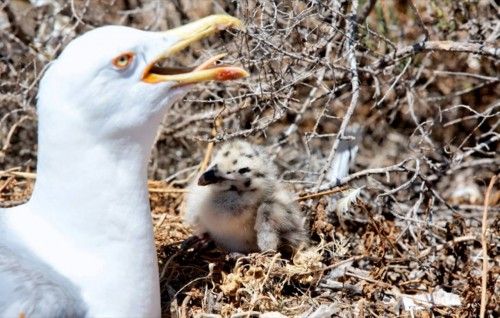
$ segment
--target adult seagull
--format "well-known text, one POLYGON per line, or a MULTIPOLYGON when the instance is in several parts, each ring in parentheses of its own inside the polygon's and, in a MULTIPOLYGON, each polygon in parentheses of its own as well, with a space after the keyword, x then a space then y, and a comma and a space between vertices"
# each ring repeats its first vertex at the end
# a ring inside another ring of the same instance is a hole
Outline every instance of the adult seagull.
POLYGON ((196 41, 225 28, 242 26, 238 19, 225 15, 214 15, 166 32, 148 32, 121 26, 106 26, 88 32, 72 41, 49 67, 40 83, 37 106, 39 119, 37 180, 30 201, 24 205, 0 211, 0 317, 159 317, 161 313, 158 271, 147 190, 147 165, 156 132, 168 107, 184 96, 193 84, 204 81, 238 79, 248 75, 243 69, 232 66, 217 66, 215 57, 188 71, 160 67, 159 63, 196 41))

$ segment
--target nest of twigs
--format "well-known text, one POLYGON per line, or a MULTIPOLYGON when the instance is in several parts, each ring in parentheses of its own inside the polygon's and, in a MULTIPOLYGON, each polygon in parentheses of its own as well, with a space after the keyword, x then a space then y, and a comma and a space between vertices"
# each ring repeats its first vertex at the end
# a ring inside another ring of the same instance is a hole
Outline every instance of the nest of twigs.
POLYGON ((250 70, 251 77, 229 86, 211 83, 197 88, 167 114, 150 165, 150 189, 161 274, 164 315, 174 317, 257 316, 265 311, 300 317, 357 316, 474 316, 499 312, 500 216, 498 182, 487 189, 499 166, 499 39, 498 6, 494 1, 301 1, 204 1, 175 0, 57 1, 37 6, 25 1, 8 0, 0 5, 0 197, 1 206, 20 204, 29 197, 36 167, 36 90, 45 65, 75 36, 94 27, 112 23, 147 29, 164 29, 214 13, 228 13, 246 21, 246 31, 229 32, 189 49, 177 62, 189 66, 205 54, 223 51, 232 52, 226 59, 250 70), (201 162, 217 144, 235 138, 245 138, 265 146, 273 154, 283 181, 296 191, 304 214, 308 217, 312 244, 289 259, 273 252, 236 257, 218 250, 181 252, 180 243, 191 234, 182 221, 184 189, 192 182, 201 162), (357 155, 348 176, 335 179, 328 172, 341 141, 355 122, 363 128, 357 155))

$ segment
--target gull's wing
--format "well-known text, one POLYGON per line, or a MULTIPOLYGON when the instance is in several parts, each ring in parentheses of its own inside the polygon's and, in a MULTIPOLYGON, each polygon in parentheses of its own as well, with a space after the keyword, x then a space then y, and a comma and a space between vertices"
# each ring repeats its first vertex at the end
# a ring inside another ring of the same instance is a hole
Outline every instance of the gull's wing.
POLYGON ((0 317, 65 317, 85 317, 87 312, 86 306, 79 293, 77 288, 63 276, 58 274, 52 269, 15 241, 15 233, 9 230, 4 221, 4 216, 8 210, 0 208, 0 317))

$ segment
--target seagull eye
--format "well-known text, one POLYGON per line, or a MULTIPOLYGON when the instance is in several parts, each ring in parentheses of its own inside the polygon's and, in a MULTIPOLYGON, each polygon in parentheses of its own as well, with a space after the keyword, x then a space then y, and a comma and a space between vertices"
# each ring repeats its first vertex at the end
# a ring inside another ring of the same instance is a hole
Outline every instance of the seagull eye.
POLYGON ((120 54, 119 56, 115 57, 112 61, 113 66, 117 69, 121 70, 126 68, 132 63, 134 56, 134 54, 130 52, 128 52, 126 53, 120 54))

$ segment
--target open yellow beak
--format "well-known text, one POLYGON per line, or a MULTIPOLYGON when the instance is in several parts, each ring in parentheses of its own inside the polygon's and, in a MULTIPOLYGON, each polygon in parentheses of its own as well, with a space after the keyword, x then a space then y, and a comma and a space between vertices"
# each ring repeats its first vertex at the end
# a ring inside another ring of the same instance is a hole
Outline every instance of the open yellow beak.
POLYGON ((187 47, 192 43, 209 36, 221 30, 229 28, 236 28, 240 29, 243 27, 242 22, 238 19, 228 15, 212 15, 199 20, 177 28, 163 32, 163 35, 179 39, 176 43, 152 61, 146 68, 142 77, 142 81, 153 84, 167 81, 171 81, 175 82, 179 85, 191 84, 206 81, 214 80, 218 81, 233 80, 249 76, 248 72, 238 66, 217 65, 218 60, 222 58, 226 54, 220 54, 209 59, 193 69, 185 70, 157 67, 156 63, 169 57, 187 47))

